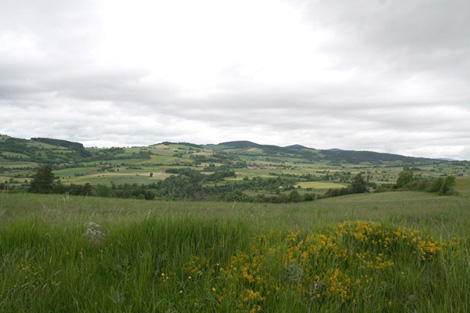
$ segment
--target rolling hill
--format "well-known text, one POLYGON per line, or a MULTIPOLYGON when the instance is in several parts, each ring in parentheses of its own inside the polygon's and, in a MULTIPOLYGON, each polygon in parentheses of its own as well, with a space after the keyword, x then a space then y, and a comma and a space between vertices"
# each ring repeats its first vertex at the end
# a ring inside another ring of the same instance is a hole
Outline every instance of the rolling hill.
POLYGON ((402 162, 411 165, 438 161, 427 158, 419 158, 385 153, 381 153, 369 151, 357 151, 336 149, 322 150, 310 148, 300 145, 293 145, 285 147, 270 145, 263 145, 247 141, 231 141, 209 146, 214 150, 241 154, 258 155, 280 156, 304 159, 307 161, 325 161, 343 163, 358 164, 362 162, 378 163, 385 162, 402 162))
POLYGON ((397 177, 402 168, 407 166, 413 169, 418 177, 428 177, 432 179, 442 176, 452 175, 463 178, 470 176, 470 162, 455 162, 424 158, 416 158, 392 154, 363 151, 354 151, 335 149, 323 150, 311 148, 296 144, 284 147, 273 145, 265 145, 247 141, 234 141, 215 144, 200 145, 184 142, 163 142, 147 146, 100 148, 84 147, 81 143, 58 139, 42 138, 23 139, 0 135, 0 187, 26 190, 39 167, 44 164, 51 165, 56 179, 65 184, 84 184, 114 186, 150 186, 168 178, 173 175, 187 175, 204 180, 203 187, 224 189, 229 193, 233 184, 243 185, 254 196, 262 192, 263 186, 269 185, 271 192, 288 190, 283 187, 271 187, 280 184, 278 180, 291 187, 324 192, 329 188, 341 188, 351 183, 355 174, 362 173, 371 187, 376 186, 386 187, 396 182, 397 177))
MULTIPOLYGON (((217 153, 224 153, 234 155, 243 155, 253 157, 274 157, 295 160, 305 162, 329 162, 355 164, 366 162, 371 163, 394 163, 405 164, 410 166, 418 164, 428 164, 448 161, 426 158, 420 158, 369 151, 359 151, 335 149, 321 150, 298 145, 294 145, 283 147, 279 146, 258 144, 250 141, 232 141, 217 144, 199 145, 188 143, 179 143, 163 142, 162 145, 177 145, 199 149, 211 150, 217 153)), ((0 139, 0 164, 2 160, 43 163, 60 163, 81 162, 112 159, 118 159, 135 157, 137 155, 125 156, 124 148, 85 148, 81 143, 49 138, 31 138, 31 140, 15 138, 3 135, 0 139)))

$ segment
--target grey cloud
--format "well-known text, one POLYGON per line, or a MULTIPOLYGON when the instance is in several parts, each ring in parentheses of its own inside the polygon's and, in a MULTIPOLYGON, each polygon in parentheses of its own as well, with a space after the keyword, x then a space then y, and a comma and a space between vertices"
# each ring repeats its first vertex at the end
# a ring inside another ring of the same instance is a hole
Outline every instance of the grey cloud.
MULTIPOLYGON (((149 144, 166 140, 193 141, 201 143, 240 139, 283 145, 297 143, 320 148, 364 149, 417 155, 421 153, 464 158, 469 156, 470 80, 470 3, 462 0, 442 1, 330 1, 286 2, 298 9, 307 25, 316 33, 325 33, 327 39, 317 46, 317 51, 331 60, 328 71, 345 74, 333 79, 318 77, 316 73, 306 73, 305 80, 290 76, 268 84, 243 73, 244 64, 238 59, 227 65, 210 91, 202 90, 194 95, 178 84, 158 76, 150 69, 99 64, 93 53, 103 36, 98 4, 92 1, 68 2, 55 0, 46 2, 21 0, 0 2, 0 132, 21 137, 42 136, 63 138, 83 142, 88 145, 118 145, 149 144), (454 147, 453 153, 445 150, 448 146, 454 147)), ((291 59, 298 55, 290 49, 291 59)), ((277 64, 268 64, 275 70, 277 64)))
POLYGON ((322 47, 335 61, 335 66, 340 69, 357 69, 362 77, 362 81, 368 77, 370 83, 382 80, 386 85, 399 84, 405 80, 424 75, 429 88, 452 89, 455 96, 463 97, 467 104, 469 100, 470 88, 467 82, 470 78, 470 61, 468 57, 470 50, 470 21, 469 17, 470 5, 468 1, 460 0, 438 1, 327 1, 310 1, 304 11, 306 20, 314 28, 327 28, 334 39, 325 43, 322 47))

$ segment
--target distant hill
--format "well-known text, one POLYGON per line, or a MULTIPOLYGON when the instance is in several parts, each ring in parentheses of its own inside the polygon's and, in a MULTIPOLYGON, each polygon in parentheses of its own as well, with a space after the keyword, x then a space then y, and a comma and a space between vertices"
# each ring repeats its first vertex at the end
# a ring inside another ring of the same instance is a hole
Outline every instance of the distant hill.
POLYGON ((255 143, 248 141, 233 141, 231 142, 226 142, 211 146, 211 150, 212 149, 219 151, 223 151, 231 153, 255 155, 263 156, 295 158, 300 158, 311 161, 318 160, 317 154, 317 150, 313 149, 305 148, 300 148, 300 146, 294 148, 290 147, 283 147, 272 145, 263 145, 255 143))
POLYGON ((86 148, 81 143, 49 138, 39 138, 23 139, 6 136, 0 136, 0 166, 2 162, 30 162, 33 167, 33 163, 42 164, 65 164, 101 160, 122 159, 118 154, 122 152, 122 148, 104 148, 100 149, 86 148))
POLYGON ((0 148, 1 158, 13 162, 24 162, 47 163, 67 163, 73 161, 82 160, 91 156, 90 152, 85 149, 82 144, 63 140, 44 138, 32 138, 31 140, 15 138, 7 136, 2 136, 0 139, 0 148))
POLYGON ((32 141, 40 142, 45 143, 52 145, 65 147, 74 150, 83 150, 84 148, 83 144, 80 143, 63 140, 47 138, 43 138, 37 137, 39 138, 31 138, 32 141))
POLYGON ((256 147, 261 146, 257 144, 249 141, 230 141, 232 142, 227 142, 219 143, 218 145, 222 146, 226 146, 236 148, 245 148, 256 147))
POLYGON ((308 149, 308 148, 302 145, 296 144, 297 145, 292 145, 284 147, 284 148, 291 149, 308 149))
POLYGON ((408 164, 437 161, 432 159, 411 157, 393 154, 373 152, 371 151, 358 151, 335 149, 322 150, 318 149, 310 148, 300 145, 294 145, 283 147, 272 145, 263 145, 248 141, 234 141, 230 142, 224 142, 217 145, 212 145, 211 148, 215 150, 235 153, 255 155, 262 155, 288 157, 304 159, 307 161, 325 161, 341 163, 350 163, 357 164, 363 162, 404 162, 408 164))
POLYGON ((411 157, 393 154, 372 152, 370 151, 359 151, 343 150, 336 149, 332 150, 321 150, 321 153, 329 160, 339 162, 357 163, 366 162, 393 162, 400 161, 408 163, 424 162, 429 161, 433 161, 432 159, 411 157))
POLYGON ((184 142, 174 142, 166 141, 159 144, 166 145, 172 145, 170 144, 182 145, 191 147, 196 148, 203 148, 203 146, 201 145, 195 144, 184 142))
MULTIPOLYGON (((395 163, 413 165, 421 163, 437 162, 442 161, 426 158, 418 158, 392 154, 367 151, 359 151, 335 149, 322 150, 307 147, 297 144, 284 147, 260 144, 249 141, 231 141, 217 144, 205 145, 199 145, 183 142, 177 144, 195 148, 203 148, 219 153, 225 153, 237 155, 245 155, 251 158, 261 157, 293 162, 328 162, 358 164, 362 162, 377 163, 395 163)), ((120 155, 122 148, 108 148, 99 149, 85 148, 81 143, 64 140, 48 138, 31 138, 31 140, 15 138, 4 135, 0 137, 0 152, 4 153, 0 157, 13 161, 28 161, 42 163, 55 163, 113 159, 121 159, 125 157, 120 155)), ((165 142, 162 144, 171 144, 171 142, 165 142)))

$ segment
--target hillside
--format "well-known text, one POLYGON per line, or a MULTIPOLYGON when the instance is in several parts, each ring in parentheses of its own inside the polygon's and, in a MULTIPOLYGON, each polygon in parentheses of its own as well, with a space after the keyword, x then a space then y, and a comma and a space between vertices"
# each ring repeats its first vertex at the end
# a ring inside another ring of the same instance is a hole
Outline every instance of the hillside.
POLYGON ((285 147, 258 144, 248 141, 237 141, 206 145, 199 145, 183 142, 165 142, 143 147, 88 148, 77 142, 47 138, 32 138, 31 140, 0 136, 0 189, 26 190, 40 165, 46 164, 51 166, 60 192, 83 193, 82 191, 70 191, 66 186, 90 184, 111 187, 113 192, 107 191, 101 194, 135 197, 142 195, 146 198, 212 200, 245 200, 265 202, 286 201, 290 195, 292 200, 311 199, 324 195, 331 189, 345 188, 352 183, 356 175, 361 174, 370 190, 390 188, 396 181, 399 173, 405 165, 413 169, 416 179, 426 178, 432 180, 442 176, 453 175, 460 179, 470 176, 470 162, 455 162, 364 151, 351 151, 336 149, 322 150, 293 145, 285 147))
POLYGON ((233 141, 221 143, 217 145, 211 145, 211 148, 218 151, 222 151, 234 153, 265 156, 265 155, 298 158, 311 162, 318 161, 323 161, 343 163, 358 164, 362 162, 380 163, 385 162, 402 162, 410 165, 436 162, 437 160, 426 158, 421 158, 411 157, 393 154, 381 153, 369 151, 358 151, 334 149, 324 150, 309 148, 299 145, 293 145, 285 147, 281 147, 272 145, 262 145, 248 141, 233 141))
MULTIPOLYGON (((199 149, 206 149, 233 154, 256 156, 268 156, 285 158, 300 159, 306 162, 317 162, 322 161, 355 164, 359 164, 363 162, 379 163, 384 162, 400 162, 408 165, 443 162, 447 160, 440 160, 410 157, 394 154, 380 153, 369 151, 358 151, 334 149, 322 150, 305 147, 301 145, 295 145, 284 147, 258 144, 248 141, 234 141, 208 145, 197 145, 189 143, 179 143, 163 142, 162 145, 177 145, 199 149)), ((0 155, 4 160, 37 162, 38 163, 62 163, 82 161, 90 161, 119 158, 118 154, 122 154, 124 148, 85 148, 81 143, 49 138, 31 138, 31 140, 2 136, 0 140, 0 155)))

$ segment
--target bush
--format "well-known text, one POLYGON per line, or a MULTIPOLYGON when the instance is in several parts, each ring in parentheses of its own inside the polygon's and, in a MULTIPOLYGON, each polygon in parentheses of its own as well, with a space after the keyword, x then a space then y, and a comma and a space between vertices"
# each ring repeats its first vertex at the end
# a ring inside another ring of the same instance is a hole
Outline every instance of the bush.
POLYGON ((454 187, 456 183, 456 179, 455 176, 447 176, 444 180, 444 181, 440 187, 438 194, 443 195, 451 195, 456 194, 454 187))
POLYGON ((291 191, 288 196, 288 201, 291 202, 298 202, 302 201, 302 197, 297 190, 296 191, 295 189, 291 191))
POLYGON ((111 188, 105 185, 97 185, 93 191, 93 195, 95 196, 102 197, 114 197, 114 193, 111 188))

